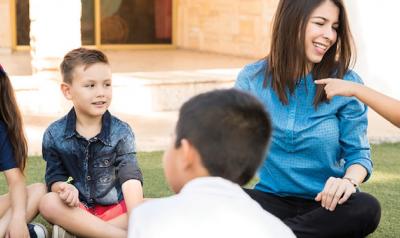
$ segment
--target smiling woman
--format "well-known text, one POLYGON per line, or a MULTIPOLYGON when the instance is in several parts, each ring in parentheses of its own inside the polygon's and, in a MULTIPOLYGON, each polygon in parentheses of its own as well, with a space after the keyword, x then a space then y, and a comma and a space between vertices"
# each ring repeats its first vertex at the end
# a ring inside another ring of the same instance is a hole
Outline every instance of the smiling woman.
POLYGON ((270 113, 274 130, 268 154, 260 171, 260 180, 252 190, 247 190, 248 194, 261 204, 263 208, 280 218, 293 230, 297 237, 364 237, 375 230, 380 220, 380 204, 372 195, 358 191, 358 186, 369 178, 372 171, 372 163, 370 157, 370 148, 367 137, 367 107, 354 98, 334 98, 328 101, 322 85, 316 85, 313 81, 321 78, 334 77, 362 84, 360 77, 350 69, 353 45, 345 8, 341 0, 280 0, 274 21, 270 51, 266 58, 245 67, 239 74, 236 83, 236 87, 250 92, 259 98, 270 113))

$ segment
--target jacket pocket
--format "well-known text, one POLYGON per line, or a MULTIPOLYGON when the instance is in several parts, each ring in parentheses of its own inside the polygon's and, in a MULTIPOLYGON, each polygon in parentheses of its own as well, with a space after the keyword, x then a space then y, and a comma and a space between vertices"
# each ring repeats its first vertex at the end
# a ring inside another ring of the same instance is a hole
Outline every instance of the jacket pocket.
POLYGON ((116 153, 112 153, 110 154, 106 154, 101 156, 96 159, 93 165, 94 168, 106 168, 111 166, 114 165, 116 157, 116 153))

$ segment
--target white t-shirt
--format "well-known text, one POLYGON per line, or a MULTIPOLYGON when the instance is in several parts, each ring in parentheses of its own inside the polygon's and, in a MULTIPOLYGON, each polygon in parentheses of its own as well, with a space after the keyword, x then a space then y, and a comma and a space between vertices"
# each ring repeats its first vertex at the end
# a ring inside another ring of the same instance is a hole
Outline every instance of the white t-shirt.
POLYGON ((258 203, 253 200, 244 192, 240 186, 220 177, 204 177, 193 179, 184 186, 179 194, 170 197, 151 200, 146 202, 133 210, 129 221, 128 234, 128 238, 221 238, 225 237, 230 238, 242 238, 295 237, 291 230, 282 222, 277 218, 264 210, 258 203))

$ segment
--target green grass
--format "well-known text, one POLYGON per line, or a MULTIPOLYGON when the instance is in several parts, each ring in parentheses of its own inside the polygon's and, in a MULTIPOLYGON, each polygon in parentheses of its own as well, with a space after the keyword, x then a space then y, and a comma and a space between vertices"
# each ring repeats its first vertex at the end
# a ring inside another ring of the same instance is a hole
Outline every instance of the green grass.
POLYGON ((374 238, 383 237, 400 237, 400 225, 399 227, 400 212, 400 143, 395 144, 390 144, 374 145, 372 148, 372 153, 374 165, 374 173, 368 182, 360 188, 364 191, 372 194, 381 202, 382 214, 380 225, 373 235, 369 236, 374 238))
MULTIPOLYGON (((372 153, 374 164, 374 173, 368 182, 362 185, 361 189, 374 195, 380 201, 382 208, 382 216, 380 224, 376 232, 369 237, 375 238, 382 237, 399 237, 400 233, 400 228, 398 221, 400 217, 400 143, 395 144, 372 145, 372 153)), ((172 194, 164 178, 161 161, 162 152, 138 153, 140 167, 141 167, 144 177, 144 191, 145 197, 164 197, 172 194)), ((28 184, 36 182, 43 182, 45 162, 39 157, 30 157, 27 170, 28 184)), ((7 186, 4 177, 0 177, 0 194, 7 193, 7 186)), ((46 224, 49 228, 49 225, 39 215, 36 221, 46 224)), ((252 180, 251 184, 254 184, 255 180, 252 180)))

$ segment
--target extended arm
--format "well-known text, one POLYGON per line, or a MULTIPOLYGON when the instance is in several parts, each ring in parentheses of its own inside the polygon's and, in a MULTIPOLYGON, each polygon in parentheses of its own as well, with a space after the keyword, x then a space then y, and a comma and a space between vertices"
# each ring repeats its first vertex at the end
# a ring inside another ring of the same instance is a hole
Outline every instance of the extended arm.
POLYGON ((339 79, 324 79, 320 80, 316 80, 315 83, 320 84, 326 84, 325 89, 327 96, 329 99, 336 95, 352 97, 353 96, 357 97, 359 100, 366 104, 383 117, 385 118, 393 124, 398 127, 400 127, 400 101, 385 95, 366 86, 356 83, 339 79))

